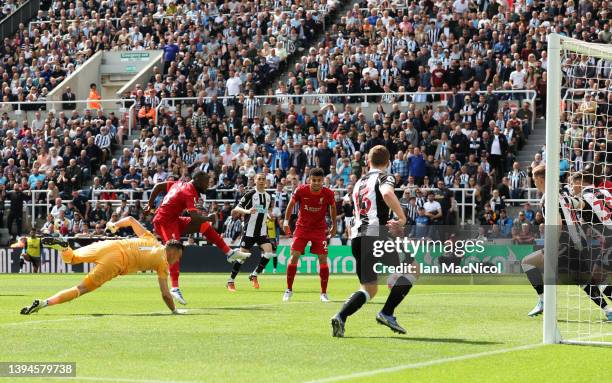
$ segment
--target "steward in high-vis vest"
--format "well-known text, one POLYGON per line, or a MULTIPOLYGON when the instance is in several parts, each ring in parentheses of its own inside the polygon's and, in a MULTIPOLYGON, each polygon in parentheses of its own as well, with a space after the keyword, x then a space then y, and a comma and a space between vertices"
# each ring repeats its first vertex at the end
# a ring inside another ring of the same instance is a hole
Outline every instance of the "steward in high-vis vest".
POLYGON ((33 272, 38 273, 40 269, 42 248, 41 245, 41 238, 36 236, 36 230, 32 229, 29 237, 24 237, 24 246, 22 252, 22 256, 24 260, 32 263, 33 267, 33 272))
POLYGON ((90 91, 88 97, 87 109, 100 110, 102 107, 100 102, 101 98, 101 97, 98 91, 95 83, 91 83, 93 84, 90 84, 90 91))

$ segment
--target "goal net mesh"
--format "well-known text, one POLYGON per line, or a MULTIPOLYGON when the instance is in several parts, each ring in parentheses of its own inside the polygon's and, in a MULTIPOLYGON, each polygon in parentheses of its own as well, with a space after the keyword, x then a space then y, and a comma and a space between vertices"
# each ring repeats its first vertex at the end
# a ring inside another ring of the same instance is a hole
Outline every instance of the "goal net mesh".
MULTIPOLYGON (((559 176, 561 195, 566 192, 569 199, 560 198, 560 203, 565 205, 573 222, 567 225, 575 225, 575 230, 563 228, 559 246, 558 269, 559 285, 557 289, 557 327, 560 333, 562 342, 612 343, 612 315, 607 316, 607 310, 612 311, 612 286, 612 266, 608 259, 608 248, 612 249, 612 193, 612 157, 611 104, 612 98, 611 85, 612 46, 591 44, 569 39, 562 39, 560 57, 561 73, 560 106, 560 172, 559 176), (576 238, 571 235, 580 235, 582 246, 575 246, 576 238)), ((563 217, 563 205, 558 214, 563 217)))

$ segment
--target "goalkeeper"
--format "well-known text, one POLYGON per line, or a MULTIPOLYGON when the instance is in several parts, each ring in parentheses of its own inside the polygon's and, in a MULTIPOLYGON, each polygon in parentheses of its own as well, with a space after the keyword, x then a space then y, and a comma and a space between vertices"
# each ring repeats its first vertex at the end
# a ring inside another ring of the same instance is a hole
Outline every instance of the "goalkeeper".
POLYGON ((76 250, 71 249, 65 239, 48 237, 42 240, 42 244, 60 251, 63 261, 70 264, 78 264, 86 262, 91 262, 96 264, 95 268, 87 275, 79 285, 62 291, 44 300, 35 299, 30 306, 22 308, 21 314, 28 315, 48 306, 64 303, 97 289, 105 283, 118 276, 139 271, 153 270, 157 272, 159 285, 163 300, 172 313, 177 314, 183 313, 176 309, 167 284, 169 265, 179 261, 182 255, 183 247, 181 242, 172 239, 163 245, 133 217, 126 217, 114 223, 110 222, 107 227, 112 233, 121 228, 131 227, 138 238, 100 241, 76 250))

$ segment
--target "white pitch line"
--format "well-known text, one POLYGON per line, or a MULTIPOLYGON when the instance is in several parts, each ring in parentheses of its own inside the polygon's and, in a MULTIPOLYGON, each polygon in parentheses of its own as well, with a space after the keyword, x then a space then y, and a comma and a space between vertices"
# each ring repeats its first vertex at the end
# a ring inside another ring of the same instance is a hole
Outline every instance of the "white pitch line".
POLYGON ((378 369, 331 377, 304 382, 305 383, 326 383, 335 382, 358 378, 367 377, 380 374, 389 373, 410 369, 414 369, 453 362, 485 357, 505 353, 530 349, 545 345, 542 343, 538 343, 502 349, 483 352, 433 360, 378 369))

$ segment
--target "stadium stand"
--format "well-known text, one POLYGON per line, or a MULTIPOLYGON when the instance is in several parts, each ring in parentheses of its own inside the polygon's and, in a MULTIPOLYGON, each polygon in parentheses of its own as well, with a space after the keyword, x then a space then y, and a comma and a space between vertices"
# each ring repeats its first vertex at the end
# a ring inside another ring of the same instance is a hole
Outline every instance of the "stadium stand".
POLYGON ((26 1, 24 0, 8 0, 2 2, 0 14, 0 21, 4 20, 4 19, 10 15, 20 6, 26 1))
MULTIPOLYGON (((219 213, 218 230, 223 232, 223 223, 235 201, 252 183, 254 173, 263 172, 282 212, 292 189, 304 179, 309 168, 321 166, 327 174, 326 184, 337 189, 340 237, 353 210, 345 193, 365 169, 365 152, 378 143, 390 148, 398 193, 413 222, 431 190, 445 213, 440 222, 451 224, 479 221, 507 225, 507 207, 529 196, 531 161, 517 161, 524 152, 540 144, 539 123, 546 97, 546 35, 553 31, 589 41, 609 43, 612 35, 605 1, 470 1, 301 1, 183 1, 149 2, 55 2, 0 46, 0 95, 3 99, 1 125, 0 207, 4 207, 0 225, 22 221, 24 202, 29 216, 54 223, 53 232, 85 235, 108 220, 128 214, 145 221, 142 202, 156 181, 187 178, 197 168, 211 173, 210 210, 219 213), (62 111, 45 111, 46 94, 58 87, 70 95, 60 84, 98 50, 140 50, 164 49, 164 63, 149 80, 124 96, 134 104, 135 127, 132 131, 125 116, 94 108, 66 108, 62 111), (15 109, 37 111, 32 119, 16 118, 15 109), (52 215, 54 207, 64 213, 52 215)), ((24 227, 10 227, 11 234, 20 234, 24 227)), ((610 73, 609 63, 597 69, 610 73)), ((609 127, 609 119, 597 122, 609 127)), ((595 102, 603 101, 595 91, 595 102)))

